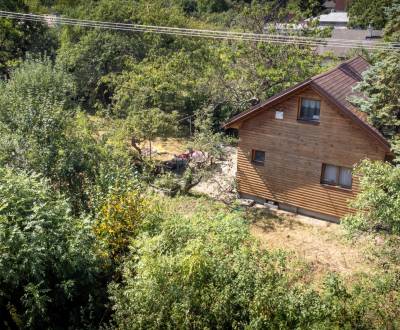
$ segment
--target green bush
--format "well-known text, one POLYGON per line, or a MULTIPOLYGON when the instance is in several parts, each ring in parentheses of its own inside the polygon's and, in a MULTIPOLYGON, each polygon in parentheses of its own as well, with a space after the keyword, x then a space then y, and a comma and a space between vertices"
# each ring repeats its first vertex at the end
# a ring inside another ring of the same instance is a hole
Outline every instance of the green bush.
POLYGON ((244 328, 259 329, 328 328, 345 326, 349 327, 362 324, 363 312, 354 307, 355 311, 351 309, 351 297, 339 280, 333 276, 327 283, 324 296, 297 283, 293 272, 289 267, 285 255, 261 250, 251 237, 247 224, 236 215, 217 215, 210 219, 199 214, 191 218, 169 217, 164 220, 156 234, 143 233, 131 246, 132 257, 126 259, 123 269, 123 282, 110 285, 111 299, 113 303, 115 326, 121 329, 157 329, 162 328, 185 329, 217 329, 244 328))
POLYGON ((61 328, 71 327, 78 328, 96 326, 105 311, 106 293, 100 287, 104 287, 101 264, 94 249, 94 237, 91 232, 91 223, 86 219, 77 219, 72 217, 67 199, 49 189, 48 182, 36 175, 0 168, 0 311, 1 319, 0 328, 15 327, 30 329, 61 328))
POLYGON ((23 170, 39 173, 50 179, 53 185, 69 196, 76 212, 87 209, 87 197, 86 190, 88 183, 93 181, 98 171, 98 166, 102 153, 93 137, 93 133, 89 122, 85 116, 78 112, 75 97, 76 88, 71 76, 60 66, 54 66, 49 59, 45 58, 40 60, 30 59, 21 64, 19 68, 13 71, 9 80, 4 82, 0 81, 0 165, 9 166, 23 170))
POLYGON ((354 170, 360 177, 360 192, 357 197, 353 202, 351 206, 355 209, 355 213, 346 217, 343 222, 346 228, 351 232, 362 231, 371 232, 382 231, 396 234, 400 234, 400 168, 387 163, 376 161, 374 162, 365 160, 354 170))

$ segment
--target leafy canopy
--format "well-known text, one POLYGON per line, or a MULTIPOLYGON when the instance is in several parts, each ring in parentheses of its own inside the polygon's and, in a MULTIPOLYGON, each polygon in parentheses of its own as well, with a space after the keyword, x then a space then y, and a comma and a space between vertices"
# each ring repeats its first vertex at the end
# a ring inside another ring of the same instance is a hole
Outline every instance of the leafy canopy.
MULTIPOLYGON (((2 18, 1 17, 0 22, 0 79, 8 76, 11 70, 19 64, 25 59, 27 52, 37 54, 45 54, 53 56, 57 45, 55 35, 51 33, 47 27, 39 22, 20 21, 2 18)), ((17 0, 2 0, 0 3, 0 10, 4 11, 8 11, 28 13, 32 11, 30 5, 31 1, 17 0)))
POLYGON ((88 182, 93 181, 97 171, 96 166, 102 154, 93 138, 90 125, 85 116, 79 113, 76 104, 76 87, 71 76, 61 66, 53 65, 49 59, 45 58, 40 60, 30 59, 26 61, 13 71, 9 79, 0 83, 0 164, 42 174, 49 179, 61 190, 69 194, 77 211, 86 205, 84 187, 88 182))
POLYGON ((214 329, 236 328, 241 329, 285 329, 380 328, 385 325, 395 325, 397 321, 392 321, 400 302, 397 298, 393 298, 393 304, 383 311, 381 305, 396 286, 396 280, 382 281, 374 285, 367 281, 361 283, 352 290, 348 289, 337 276, 329 275, 319 293, 297 282, 301 275, 294 272, 289 260, 283 253, 263 251, 254 241, 249 231, 249 225, 235 212, 227 214, 218 209, 207 209, 203 211, 189 210, 184 217, 165 211, 161 215, 163 222, 142 231, 130 247, 131 254, 126 257, 122 269, 122 282, 114 282, 110 287, 115 326, 120 329, 166 328, 183 329, 191 328, 214 329))
POLYGON ((363 80, 357 85, 355 90, 362 93, 365 97, 353 99, 353 102, 358 106, 360 110, 366 113, 371 124, 382 132, 388 139, 392 141, 392 147, 397 154, 399 153, 398 141, 400 130, 400 101, 399 97, 400 93, 400 54, 393 52, 388 54, 382 55, 378 59, 375 64, 370 67, 363 75, 363 80))
POLYGON ((21 328, 60 328, 68 324, 79 328, 85 324, 89 325, 93 321, 98 323, 103 310, 104 292, 92 290, 100 284, 97 280, 101 274, 101 260, 95 255, 94 240, 88 220, 74 218, 67 199, 51 189, 47 180, 36 175, 0 167, 0 315, 10 315, 5 321, 10 326, 17 325, 21 328))
POLYGON ((349 24, 351 27, 362 28, 368 28, 370 24, 374 29, 383 29, 387 21, 385 14, 385 9, 391 5, 394 0, 376 0, 372 1, 368 0, 353 0, 350 4, 348 9, 349 19, 349 24))
POLYGON ((387 23, 385 27, 385 38, 389 41, 395 42, 399 42, 400 40, 400 1, 398 0, 394 0, 392 6, 387 8, 386 9, 387 23))
POLYGON ((380 162, 363 161, 356 169, 356 173, 360 176, 360 192, 352 204, 356 211, 354 215, 349 215, 344 221, 344 225, 352 232, 362 231, 369 232, 383 231, 396 234, 400 234, 400 168, 394 166, 388 163, 380 162))

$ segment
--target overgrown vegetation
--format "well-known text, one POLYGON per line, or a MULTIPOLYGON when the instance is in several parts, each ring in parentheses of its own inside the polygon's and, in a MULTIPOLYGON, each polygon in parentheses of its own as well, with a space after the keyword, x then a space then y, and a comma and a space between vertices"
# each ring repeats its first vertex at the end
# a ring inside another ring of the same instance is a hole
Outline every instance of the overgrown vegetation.
POLYGON ((87 217, 73 217, 68 199, 53 190, 47 180, 38 175, 31 175, 24 171, 0 168, 0 311, 2 327, 11 328, 38 329, 60 327, 88 327, 96 326, 104 315, 107 296, 103 289, 107 282, 108 275, 104 270, 104 262, 95 249, 95 237, 92 230, 91 220, 87 217))
POLYGON ((384 231, 388 233, 400 234, 400 168, 392 165, 388 163, 364 161, 356 168, 356 172, 360 177, 361 192, 353 203, 353 207, 358 211, 354 215, 348 216, 344 223, 352 231, 356 230, 367 231, 384 231))
POLYGON ((122 283, 112 283, 110 289, 115 311, 114 323, 118 328, 127 329, 158 328, 165 326, 178 329, 197 328, 221 328, 230 327, 258 329, 271 328, 314 328, 379 328, 383 326, 397 326, 396 312, 400 305, 399 299, 395 298, 387 308, 378 307, 396 290, 396 278, 389 276, 382 280, 364 278, 352 288, 348 288, 337 276, 332 275, 325 280, 321 293, 301 283, 302 270, 293 271, 284 253, 261 250, 249 233, 248 224, 239 212, 228 214, 220 211, 218 215, 207 209, 185 217, 174 214, 164 214, 161 222, 153 233, 144 232, 131 244, 131 252, 135 257, 128 258, 124 264, 122 283))
MULTIPOLYGON (((0 27, 0 328, 12 329, 183 328, 327 328, 399 328, 399 274, 390 266, 377 278, 367 275, 349 284, 333 273, 319 290, 305 285, 284 252, 263 251, 250 235, 245 213, 234 205, 228 210, 212 202, 196 199, 203 205, 201 210, 193 210, 182 201, 179 212, 168 207, 210 175, 217 161, 225 156, 225 145, 235 140, 222 132, 220 126, 223 121, 268 97, 325 69, 326 58, 310 46, 239 42, 61 26, 51 28, 34 22, 21 23, 1 18, 0 27), (156 138, 184 137, 190 149, 182 171, 172 171, 154 156, 153 144, 156 138), (176 198, 156 196, 153 191, 160 191, 176 198)), ((322 1, 206 0, 98 0, 7 0, 0 2, 0 9, 42 13, 57 13, 74 18, 168 26, 262 32, 265 23, 305 18, 320 13, 322 1)), ((361 193, 354 205, 357 212, 345 221, 351 232, 386 232, 395 242, 400 230, 398 168, 388 164, 365 162, 358 169, 363 174, 361 193)), ((397 55, 380 54, 358 89, 365 97, 358 104, 376 127, 392 141, 394 154, 398 154, 399 60, 397 55)), ((394 2, 385 19, 387 40, 398 39, 398 4, 394 2)), ((306 29, 300 33, 322 36, 320 30, 306 29)), ((384 253, 396 251, 388 248, 384 253)))
POLYGON ((388 20, 387 16, 385 14, 385 9, 389 7, 398 0, 377 0, 373 1, 363 0, 353 0, 349 6, 349 10, 350 26, 358 28, 363 28, 365 29, 371 26, 372 28, 376 29, 380 29, 384 28, 388 20))

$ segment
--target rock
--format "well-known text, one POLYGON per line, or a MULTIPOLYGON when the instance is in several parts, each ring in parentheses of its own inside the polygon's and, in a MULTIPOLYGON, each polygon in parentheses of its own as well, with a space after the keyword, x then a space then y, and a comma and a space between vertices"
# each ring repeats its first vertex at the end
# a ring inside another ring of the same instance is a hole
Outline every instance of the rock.
POLYGON ((259 209, 269 209, 269 207, 265 204, 261 204, 257 203, 252 207, 259 209))
POLYGON ((254 205, 255 203, 255 201, 250 199, 238 199, 239 205, 242 206, 250 207, 254 205))

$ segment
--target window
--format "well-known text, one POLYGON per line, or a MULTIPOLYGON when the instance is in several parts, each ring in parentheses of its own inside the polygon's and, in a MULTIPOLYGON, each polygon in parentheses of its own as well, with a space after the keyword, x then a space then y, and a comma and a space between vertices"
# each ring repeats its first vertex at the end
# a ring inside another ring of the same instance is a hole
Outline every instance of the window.
POLYGON ((334 186, 343 187, 341 188, 351 189, 352 185, 352 169, 350 168, 331 165, 327 164, 323 164, 322 169, 321 183, 334 186))
POLYGON ((320 102, 321 101, 302 98, 300 100, 301 104, 300 105, 299 117, 298 118, 299 120, 310 121, 318 122, 320 118, 320 102))
POLYGON ((257 165, 264 165, 265 157, 265 153, 264 151, 256 150, 252 150, 252 162, 257 165))

